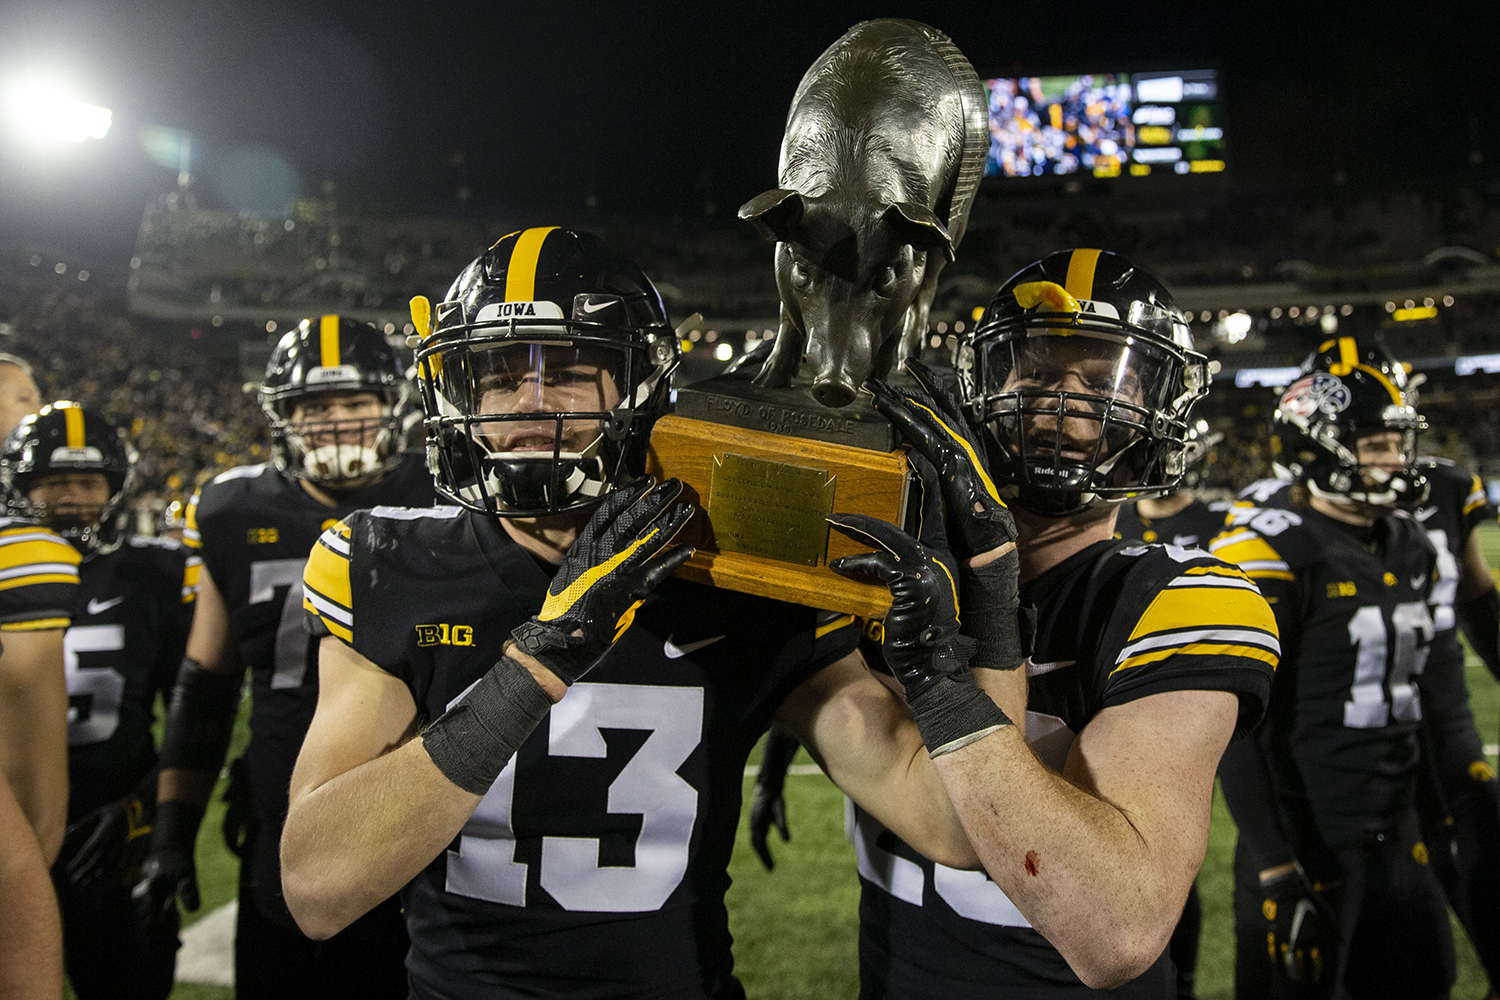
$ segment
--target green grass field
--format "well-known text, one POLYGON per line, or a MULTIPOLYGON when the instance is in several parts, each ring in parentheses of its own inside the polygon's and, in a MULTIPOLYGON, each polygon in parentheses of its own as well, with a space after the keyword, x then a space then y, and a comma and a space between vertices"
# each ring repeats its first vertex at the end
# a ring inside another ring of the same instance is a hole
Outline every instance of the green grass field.
MULTIPOLYGON (((786 795, 793 840, 785 845, 772 836, 777 865, 775 872, 765 872, 747 842, 743 820, 731 868, 734 883, 728 898, 738 972, 752 1000, 795 1000, 855 996, 857 989, 857 878, 852 847, 843 836, 843 796, 821 775, 793 776, 787 780, 786 795)), ((1230 903, 1232 850, 1236 833, 1220 796, 1216 795, 1208 855, 1198 881, 1205 912, 1198 982, 1202 1000, 1228 1000, 1232 995, 1233 949, 1230 903)), ((223 806, 215 799, 200 836, 198 861, 203 907, 189 922, 234 898, 237 861, 225 851, 218 828, 223 806)), ((1466 666, 1474 714, 1486 745, 1496 743, 1500 716, 1500 687, 1472 654, 1466 666)), ((1453 1000, 1481 1000, 1486 994, 1486 979, 1461 928, 1455 925, 1460 970, 1453 1000)), ((228 1000, 233 992, 221 987, 179 983, 172 1000, 228 1000)), ((1481 528, 1481 541, 1491 566, 1500 566, 1500 529, 1487 524, 1481 528)), ((236 734, 236 754, 245 737, 244 718, 236 734)), ((745 780, 748 802, 751 780, 745 780)))

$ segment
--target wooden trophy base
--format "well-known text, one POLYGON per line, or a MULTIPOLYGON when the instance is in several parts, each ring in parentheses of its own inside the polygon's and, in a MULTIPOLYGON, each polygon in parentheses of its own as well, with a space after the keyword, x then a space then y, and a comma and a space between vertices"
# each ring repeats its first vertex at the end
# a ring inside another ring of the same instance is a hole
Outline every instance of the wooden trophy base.
POLYGON ((878 451, 674 415, 661 418, 653 428, 648 470, 660 478, 676 477, 685 484, 684 494, 700 508, 679 537, 699 550, 677 573, 691 581, 837 612, 879 618, 887 613, 892 599, 884 584, 858 582, 827 569, 828 560, 869 549, 828 528, 824 519, 829 512, 859 512, 901 525, 906 504, 908 466, 904 450, 878 451))

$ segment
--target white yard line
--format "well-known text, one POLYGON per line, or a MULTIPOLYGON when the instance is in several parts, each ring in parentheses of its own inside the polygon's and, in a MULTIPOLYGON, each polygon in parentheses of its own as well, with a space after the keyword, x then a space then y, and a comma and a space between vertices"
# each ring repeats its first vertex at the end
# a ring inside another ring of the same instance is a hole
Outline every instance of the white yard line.
POLYGON ((234 986, 233 947, 238 901, 232 901, 200 918, 181 933, 182 946, 177 955, 175 978, 178 982, 202 983, 226 986, 234 986))

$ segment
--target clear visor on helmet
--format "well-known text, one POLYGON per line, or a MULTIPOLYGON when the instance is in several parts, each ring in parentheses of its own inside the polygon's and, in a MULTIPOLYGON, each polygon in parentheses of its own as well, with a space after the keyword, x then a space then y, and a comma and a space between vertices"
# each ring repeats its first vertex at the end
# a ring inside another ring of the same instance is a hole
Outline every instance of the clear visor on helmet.
POLYGON ((418 353, 438 412, 429 414, 451 430, 444 432, 450 455, 446 472, 462 500, 501 514, 555 510, 600 494, 611 480, 616 455, 605 444, 625 436, 641 396, 651 391, 644 351, 634 347, 577 337, 564 340, 498 340, 461 341, 418 353))
POLYGON ((1186 407, 1197 394, 1184 389, 1183 359, 1169 348, 1124 334, 1043 327, 980 344, 978 413, 1020 484, 1077 492, 1109 499, 1124 498, 1126 491, 1173 485, 1181 472, 1186 407))

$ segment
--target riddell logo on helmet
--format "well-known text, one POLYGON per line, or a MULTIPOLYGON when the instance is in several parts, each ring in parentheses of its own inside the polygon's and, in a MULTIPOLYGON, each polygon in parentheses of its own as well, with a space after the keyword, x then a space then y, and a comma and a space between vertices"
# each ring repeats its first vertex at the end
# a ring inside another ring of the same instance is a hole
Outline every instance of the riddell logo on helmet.
POLYGON ((98 448, 91 446, 79 448, 59 447, 53 450, 50 457, 50 464, 56 466, 100 465, 104 460, 102 453, 98 448))

